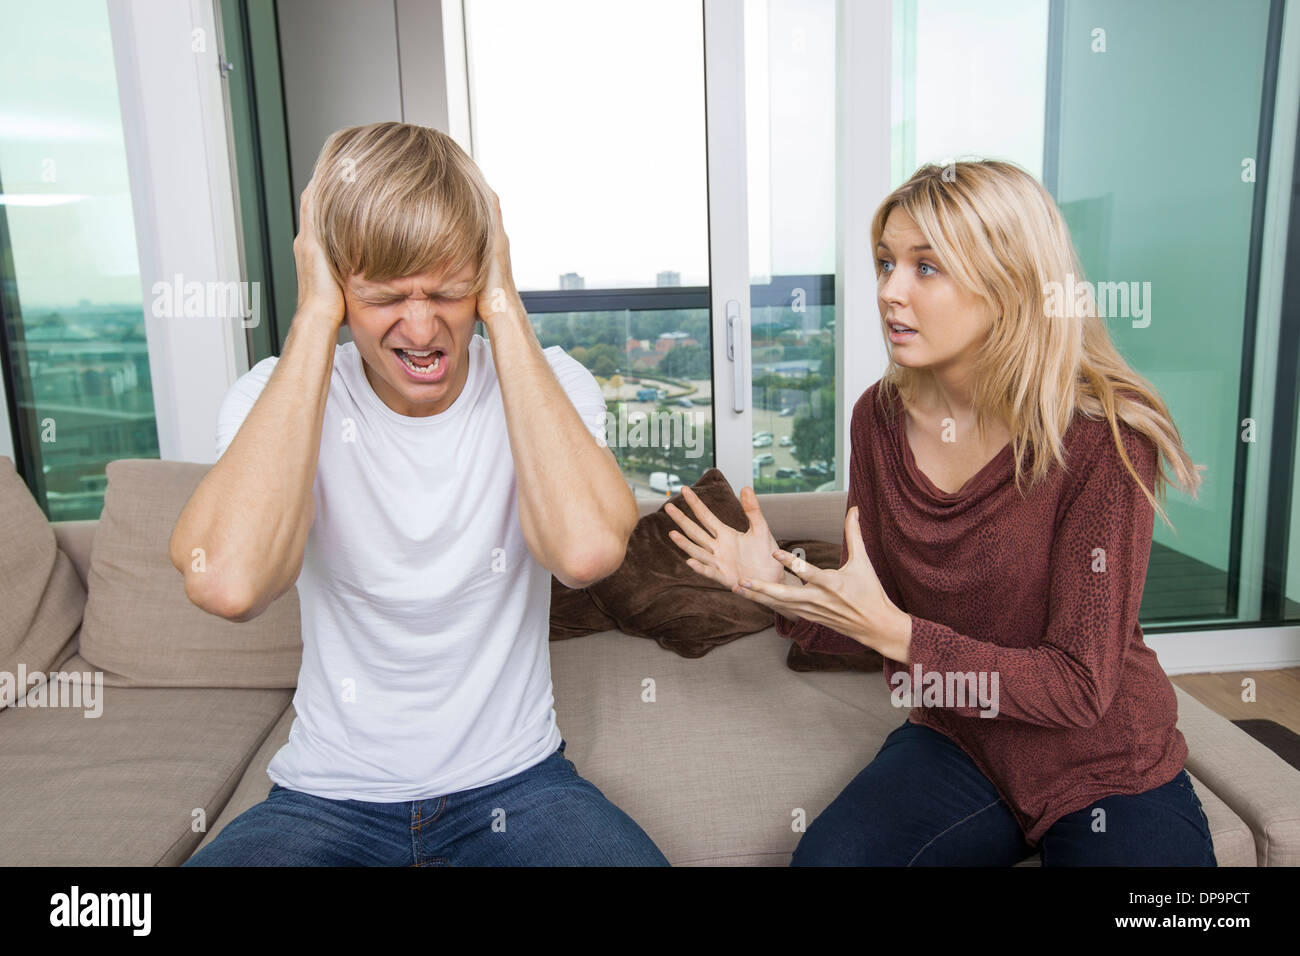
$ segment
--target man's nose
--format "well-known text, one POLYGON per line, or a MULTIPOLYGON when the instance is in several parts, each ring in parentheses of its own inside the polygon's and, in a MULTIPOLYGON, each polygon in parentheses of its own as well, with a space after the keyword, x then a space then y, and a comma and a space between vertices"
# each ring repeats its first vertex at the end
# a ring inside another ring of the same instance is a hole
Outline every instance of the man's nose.
POLYGON ((408 337, 422 345, 436 338, 442 320, 438 312, 436 299, 427 298, 408 298, 402 319, 408 337))

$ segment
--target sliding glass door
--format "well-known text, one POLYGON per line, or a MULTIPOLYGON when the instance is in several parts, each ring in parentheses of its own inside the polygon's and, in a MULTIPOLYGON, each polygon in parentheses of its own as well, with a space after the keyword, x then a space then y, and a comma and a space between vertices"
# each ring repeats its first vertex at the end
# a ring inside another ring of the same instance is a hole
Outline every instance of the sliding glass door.
POLYGON ((1111 0, 1071 0, 1056 6, 1052 26, 1044 178, 1061 206, 1115 344, 1128 362, 1154 385, 1168 405, 1192 460, 1206 466, 1197 500, 1172 490, 1166 506, 1174 531, 1157 519, 1141 619, 1150 623, 1234 617, 1242 557, 1246 462, 1252 445, 1268 439, 1253 418, 1272 418, 1252 400, 1253 343, 1256 337, 1259 266, 1254 240, 1263 226, 1261 151, 1268 153, 1272 116, 1261 117, 1261 105, 1270 95, 1269 57, 1279 37, 1270 35, 1270 1, 1253 0, 1224 4, 1208 0, 1158 0, 1130 4, 1111 0))
POLYGON ((159 449, 131 201, 107 12, 103 0, 62 0, 56 5, 0 1, 0 274, 0 350, 16 467, 51 520, 97 518, 102 508, 106 464, 114 459, 158 457, 159 449))

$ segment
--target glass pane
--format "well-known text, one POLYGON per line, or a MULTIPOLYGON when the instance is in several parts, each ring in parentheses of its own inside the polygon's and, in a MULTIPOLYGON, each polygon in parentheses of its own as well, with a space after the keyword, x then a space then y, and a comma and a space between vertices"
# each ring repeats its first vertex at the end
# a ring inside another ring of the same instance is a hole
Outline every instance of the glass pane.
POLYGON ((543 314, 530 308, 531 319, 543 348, 558 345, 593 372, 606 398, 605 438, 637 498, 663 498, 698 480, 714 463, 709 309, 705 292, 703 308, 566 312, 543 314))
POLYGON ((701 0, 656 0, 639 4, 595 0, 465 0, 466 32, 474 157, 500 198, 519 290, 538 290, 707 285, 708 275, 702 8, 701 0))
POLYGON ((664 498, 714 466, 708 257, 707 176, 704 115, 703 10, 700 0, 615 4, 585 0, 465 0, 466 36, 474 157, 500 198, 516 282, 543 346, 559 345, 593 372, 607 398, 606 437, 637 497, 664 498))
POLYGON ((895 0, 893 9, 892 162, 891 190, 902 183, 922 164, 976 156, 1014 161, 1038 178, 1042 175, 1049 0, 1000 0, 996 3, 971 4, 968 0, 895 0))
POLYGON ((836 17, 834 0, 767 0, 745 6, 746 111, 751 285, 751 363, 753 382, 753 482, 756 492, 785 492, 835 489, 835 272, 836 17))
POLYGON ((99 517, 106 463, 119 459, 159 456, 132 210, 107 13, 103 0, 70 0, 54 5, 2 0, 0 18, 5 27, 0 46, 0 259, 3 263, 4 370, 16 399, 20 433, 13 438, 30 487, 52 521, 99 517))
POLYGON ((236 0, 220 0, 222 56, 233 65, 226 77, 233 157, 239 204, 239 230, 244 276, 261 299, 260 322, 247 332, 251 365, 281 351, 296 309, 297 289, 292 247, 295 231, 294 215, 297 204, 291 185, 275 6, 262 3, 246 4, 236 0))
POLYGON ((1094 283, 1114 341, 1124 358, 1154 385, 1168 405, 1192 460, 1206 467, 1197 501, 1173 489, 1165 505, 1176 534, 1157 519, 1142 613, 1143 622, 1207 619, 1235 614, 1235 571, 1239 544, 1234 539, 1234 475, 1241 446, 1239 421, 1249 413, 1240 410, 1249 259, 1255 186, 1246 180, 1243 160, 1257 153, 1269 11, 1268 0, 1246 0, 1232 5, 1166 0, 1136 4, 1073 0, 1065 5, 1057 201, 1068 221, 1089 280, 1094 283), (1177 162, 1143 163, 1134 157, 1177 156, 1177 162))
POLYGON ((1192 460, 1207 466, 1197 501, 1171 488, 1165 505, 1176 531, 1157 519, 1141 615, 1144 624, 1221 620, 1235 615, 1236 576, 1240 560, 1240 495, 1234 495, 1234 478, 1242 446, 1239 438, 1250 244, 1255 187, 1244 166, 1258 151, 1269 2, 1254 0, 1226 7, 1210 2, 1067 0, 1049 32, 1048 0, 1006 0, 995 5, 973 5, 954 0, 894 0, 893 185, 901 184, 923 162, 975 157, 1013 160, 1052 188, 1082 261, 1086 280, 1093 284, 1118 350, 1135 370, 1149 380, 1167 403, 1192 460), (1172 163, 1134 162, 1150 156, 1177 156, 1172 163))

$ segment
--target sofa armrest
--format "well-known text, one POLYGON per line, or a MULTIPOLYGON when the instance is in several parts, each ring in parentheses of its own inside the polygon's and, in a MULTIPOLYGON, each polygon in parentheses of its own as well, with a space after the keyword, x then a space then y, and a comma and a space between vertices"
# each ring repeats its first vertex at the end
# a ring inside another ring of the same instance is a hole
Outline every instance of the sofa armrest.
POLYGON ((1187 770, 1207 786, 1248 825, 1254 835, 1258 866, 1300 866, 1300 772, 1224 717, 1211 710, 1190 694, 1175 685, 1179 714, 1178 726, 1189 747, 1187 770))

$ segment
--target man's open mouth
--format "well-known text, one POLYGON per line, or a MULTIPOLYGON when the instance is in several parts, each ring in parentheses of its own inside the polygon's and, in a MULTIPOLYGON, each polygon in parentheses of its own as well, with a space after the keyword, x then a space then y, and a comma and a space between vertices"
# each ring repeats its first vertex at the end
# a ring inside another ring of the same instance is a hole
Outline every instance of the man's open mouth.
POLYGON ((423 351, 416 351, 401 349, 393 349, 399 358, 407 368, 418 375, 434 375, 440 370, 445 353, 439 349, 423 351))

